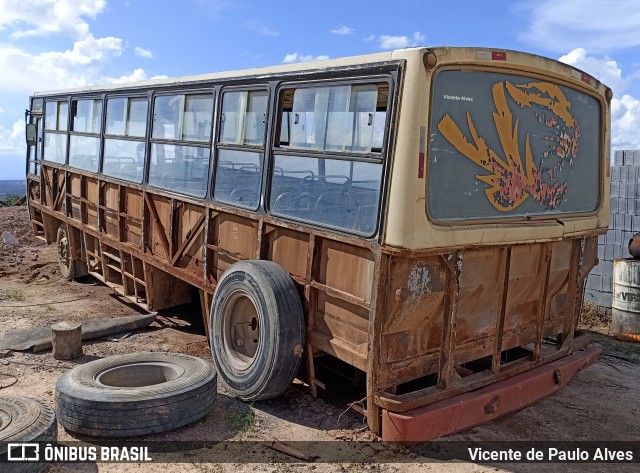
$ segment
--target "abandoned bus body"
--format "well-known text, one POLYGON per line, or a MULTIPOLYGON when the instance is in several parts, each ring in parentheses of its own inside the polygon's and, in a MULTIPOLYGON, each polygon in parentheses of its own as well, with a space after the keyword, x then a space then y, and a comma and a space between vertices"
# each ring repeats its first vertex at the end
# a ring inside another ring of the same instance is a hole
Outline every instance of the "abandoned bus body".
POLYGON ((34 233, 58 246, 62 274, 71 278, 89 273, 143 308, 156 310, 188 302, 199 293, 214 362, 227 389, 243 399, 262 399, 281 394, 297 374, 308 383, 312 395, 340 384, 327 375, 331 370, 365 388, 361 408, 371 429, 388 440, 424 440, 459 430, 529 404, 567 382, 575 371, 594 362, 598 354, 576 330, 586 277, 596 262, 597 236, 605 232, 609 219, 609 103, 612 91, 592 77, 565 64, 523 52, 444 47, 412 49, 302 64, 33 94, 30 100, 27 167, 28 202, 34 233))

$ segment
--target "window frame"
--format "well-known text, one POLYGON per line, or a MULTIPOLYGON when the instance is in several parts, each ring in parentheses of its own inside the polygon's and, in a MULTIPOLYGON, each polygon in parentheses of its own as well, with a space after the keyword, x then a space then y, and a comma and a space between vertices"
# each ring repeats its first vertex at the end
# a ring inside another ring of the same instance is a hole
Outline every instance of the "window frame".
POLYGON ((28 123, 36 125, 37 134, 36 139, 36 145, 27 145, 27 165, 26 174, 29 176, 35 176, 39 178, 42 173, 41 167, 42 165, 42 157, 44 142, 44 115, 39 113, 30 113, 28 123), (32 162, 35 172, 31 172, 32 162))
POLYGON ((393 117, 395 104, 398 99, 395 96, 397 79, 392 71, 384 74, 375 74, 351 78, 330 78, 307 81, 303 80, 285 81, 279 83, 274 92, 275 96, 275 110, 270 137, 269 165, 266 188, 264 194, 264 207, 267 214, 274 217, 301 223, 313 227, 354 235, 366 239, 374 238, 379 232, 383 221, 383 206, 387 190, 387 176, 393 154, 389 146, 393 139, 391 130, 393 126, 397 124, 397 119, 393 117), (380 182, 378 193, 377 212, 372 232, 365 234, 350 229, 273 213, 271 202, 276 156, 285 156, 368 163, 381 165, 380 182), (283 105, 283 91, 289 89, 314 88, 347 85, 362 85, 387 83, 387 96, 382 145, 379 152, 371 152, 365 153, 349 151, 325 150, 302 148, 279 147, 279 141, 282 123, 283 105))
POLYGON ((43 118, 42 148, 40 157, 40 161, 45 161, 49 164, 65 166, 68 162, 69 148, 69 137, 70 119, 71 115, 70 96, 61 97, 57 97, 53 97, 45 98, 43 106, 43 111, 42 120, 43 118), (65 154, 63 162, 54 161, 46 158, 45 147, 47 134, 64 136, 65 148, 65 154), (46 108, 48 103, 56 103, 56 127, 51 129, 47 128, 47 118, 46 108), (63 103, 67 105, 67 118, 65 128, 60 129, 60 104, 63 103))
POLYGON ((364 77, 339 79, 331 79, 308 81, 283 82, 279 84, 275 93, 277 101, 275 119, 272 136, 272 149, 275 154, 315 154, 319 156, 331 155, 339 159, 346 158, 374 162, 384 161, 389 140, 390 118, 391 108, 393 104, 394 82, 390 75, 376 75, 364 77), (387 95, 385 121, 383 132, 383 138, 380 151, 363 153, 359 152, 290 147, 282 148, 279 144, 282 123, 281 116, 284 111, 282 93, 287 89, 303 89, 349 85, 376 85, 374 84, 387 83, 387 95))
POLYGON ((110 179, 117 179, 122 180, 130 184, 145 185, 148 165, 151 106, 151 95, 149 91, 143 92, 107 94, 104 96, 103 111, 103 119, 100 166, 100 174, 110 179), (104 166, 106 143, 107 140, 115 140, 136 142, 144 144, 145 148, 143 159, 142 178, 141 182, 107 174, 104 173, 104 166), (132 99, 145 99, 147 102, 147 106, 145 128, 145 132, 143 136, 130 135, 126 134, 128 128, 129 110, 129 101, 132 99), (107 126, 108 104, 110 99, 126 99, 127 109, 124 126, 125 134, 109 134, 107 131, 107 126))
POLYGON ((211 164, 213 160, 212 149, 217 128, 216 123, 219 92, 215 85, 208 87, 199 87, 183 89, 153 89, 149 95, 149 101, 146 140, 144 177, 142 183, 152 188, 204 200, 208 199, 211 191, 211 164), (209 162, 207 168, 207 175, 205 179, 205 192, 201 195, 196 195, 155 185, 150 183, 152 152, 153 145, 168 145, 192 147, 206 149, 209 153, 209 162), (184 139, 153 138, 156 99, 159 97, 183 95, 185 98, 179 120, 182 135, 182 124, 184 120, 186 97, 196 95, 210 95, 213 101, 211 115, 211 127, 208 141, 199 141, 184 139))
POLYGON ((103 96, 90 95, 88 96, 69 96, 69 103, 68 135, 67 156, 66 164, 70 167, 76 170, 98 174, 101 170, 102 152, 102 140, 104 125, 104 119, 105 115, 104 108, 105 104, 103 96), (97 165, 95 170, 84 168, 71 163, 71 144, 73 137, 83 137, 96 138, 98 141, 97 151, 98 153, 96 157, 97 165), (100 113, 98 123, 98 133, 94 132, 78 131, 74 130, 74 113, 77 109, 77 103, 81 101, 99 101, 100 105, 100 113))
POLYGON ((210 174, 208 197, 217 204, 226 205, 250 211, 259 212, 263 205, 263 197, 265 193, 265 169, 269 161, 267 155, 267 148, 270 137, 270 131, 273 126, 271 112, 271 108, 273 97, 273 88, 266 83, 255 83, 241 86, 223 85, 218 88, 218 100, 216 106, 216 121, 212 146, 212 165, 210 174), (222 120, 224 93, 243 92, 254 92, 261 91, 267 94, 267 104, 265 114, 265 129, 262 144, 248 144, 226 143, 220 142, 222 127, 222 120), (258 154, 261 165, 259 180, 258 201, 256 207, 248 207, 216 199, 215 196, 220 150, 253 152, 258 154))

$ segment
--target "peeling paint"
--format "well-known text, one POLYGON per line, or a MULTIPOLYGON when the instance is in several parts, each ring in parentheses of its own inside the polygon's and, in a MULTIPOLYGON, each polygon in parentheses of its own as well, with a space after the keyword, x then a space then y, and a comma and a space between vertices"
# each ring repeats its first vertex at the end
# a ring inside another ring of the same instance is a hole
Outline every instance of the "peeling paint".
POLYGON ((411 269, 408 276, 407 286, 412 295, 416 296, 422 294, 431 292, 431 275, 428 268, 426 266, 414 265, 411 269))

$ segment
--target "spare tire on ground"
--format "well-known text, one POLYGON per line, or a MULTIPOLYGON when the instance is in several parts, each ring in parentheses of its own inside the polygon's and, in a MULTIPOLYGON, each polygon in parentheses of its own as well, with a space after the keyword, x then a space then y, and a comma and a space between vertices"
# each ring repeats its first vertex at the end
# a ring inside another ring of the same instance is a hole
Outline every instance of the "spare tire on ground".
POLYGON ((293 381, 300 365, 303 353, 305 324, 303 307, 296 285, 288 272, 274 262, 261 260, 247 260, 235 263, 226 270, 218 282, 211 305, 209 323, 210 345, 213 359, 222 383, 228 393, 247 401, 270 399, 283 394, 293 381))
POLYGON ((56 397, 58 420, 69 431, 97 437, 123 437, 144 435, 172 430, 189 424, 205 416, 212 409, 217 393, 217 375, 212 364, 199 358, 183 354, 155 352, 141 352, 107 357, 81 365, 62 375, 57 382, 56 397))
MULTIPOLYGON (((45 402, 27 397, 3 395, 0 399, 0 459, 4 460, 7 455, 7 442, 55 442, 57 438, 57 424, 54 410, 45 402)), ((2 471, 9 473, 17 472, 38 473, 46 469, 47 463, 26 462, 2 463, 2 471)))

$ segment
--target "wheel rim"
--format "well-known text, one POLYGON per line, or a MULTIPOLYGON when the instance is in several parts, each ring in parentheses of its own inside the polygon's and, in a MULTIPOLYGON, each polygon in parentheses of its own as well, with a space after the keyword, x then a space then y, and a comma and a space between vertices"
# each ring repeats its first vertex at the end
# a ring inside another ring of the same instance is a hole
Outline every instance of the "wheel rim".
POLYGON ((0 409, 0 431, 4 430, 11 422, 12 418, 11 414, 7 411, 1 408, 0 409))
POLYGON ((68 242, 66 232, 58 242, 58 256, 60 265, 64 267, 69 267, 69 255, 68 242))
POLYGON ((260 315, 253 300, 248 293, 242 290, 236 290, 230 294, 222 310, 222 346, 230 364, 234 368, 240 370, 246 369, 254 362, 261 343, 260 330, 260 315))

